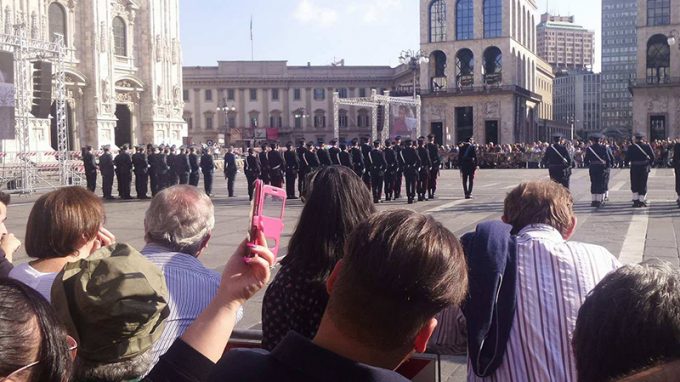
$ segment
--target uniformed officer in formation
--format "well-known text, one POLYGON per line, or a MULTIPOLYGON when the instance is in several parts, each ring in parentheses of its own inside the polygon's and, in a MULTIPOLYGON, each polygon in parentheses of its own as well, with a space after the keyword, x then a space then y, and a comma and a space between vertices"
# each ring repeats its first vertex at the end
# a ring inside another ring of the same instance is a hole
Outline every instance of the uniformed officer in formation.
POLYGON ((347 146, 345 143, 341 143, 339 148, 340 150, 339 155, 338 153, 340 165, 344 166, 352 170, 354 169, 352 158, 352 156, 348 150, 347 146))
POLYGON ((121 199, 127 200, 132 199, 131 195, 132 167, 132 159, 127 151, 128 149, 127 145, 122 145, 118 154, 114 159, 115 170, 118 183, 118 192, 121 199))
POLYGON ((370 164, 370 160, 369 155, 373 148, 369 144, 369 139, 363 136, 360 141, 361 141, 360 147, 363 158, 364 165, 365 167, 362 178, 370 192, 372 183, 371 179, 370 164))
POLYGON ((212 196, 213 181, 215 165, 213 156, 208 148, 204 148, 200 161, 200 167, 203 174, 204 184, 204 188, 205 192, 208 196, 212 196))
POLYGON ((680 142, 676 142, 673 147, 673 160, 672 162, 674 170, 675 176, 675 190, 678 197, 676 203, 680 209, 680 142))
POLYGON ((258 154, 256 155, 253 148, 248 148, 247 152, 248 154, 244 162, 244 173, 246 177, 249 200, 252 200, 253 196, 255 181, 261 177, 261 167, 258 154))
POLYGON ((189 183, 189 177, 191 172, 191 168, 187 153, 186 148, 182 147, 179 152, 175 158, 175 169, 177 176, 179 184, 185 185, 189 183))
POLYGON ((279 151, 278 145, 273 142, 270 146, 271 151, 268 151, 266 155, 269 166, 269 175, 270 181, 272 186, 276 187, 281 188, 283 187, 285 164, 284 160, 279 151))
POLYGON ((477 166, 477 156, 476 154, 477 148, 474 142, 474 138, 470 137, 459 149, 459 163, 465 197, 465 199, 471 199, 474 185, 474 179, 477 166))
POLYGON ((113 158, 110 152, 110 146, 107 145, 102 148, 104 153, 100 156, 99 163, 99 167, 101 172, 102 178, 102 190, 104 199, 111 200, 115 198, 112 195, 112 190, 114 178, 115 168, 113 161, 113 158))
POLYGON ((352 141, 352 146, 350 150, 350 154, 352 159, 353 169, 357 176, 363 179, 365 170, 365 166, 364 157, 360 147, 357 139, 352 140, 352 141))
POLYGON ((647 193, 648 177, 655 159, 654 152, 650 145, 644 142, 644 135, 638 132, 635 136, 635 142, 627 149, 625 160, 630 166, 630 172, 631 188, 633 195, 633 207, 638 208, 643 207, 647 207, 646 197, 647 193))
POLYGON ((195 148, 191 147, 189 150, 188 160, 189 158, 190 169, 189 184, 196 187, 198 186, 200 179, 200 160, 195 148))
POLYGON ((591 144, 586 150, 586 154, 584 158, 584 163, 589 169, 591 184, 591 189, 592 199, 591 206, 598 208, 604 205, 605 199, 605 194, 608 189, 607 178, 613 163, 613 156, 609 148, 600 143, 603 138, 602 134, 593 134, 589 137, 591 144))
POLYGON ((296 181, 300 167, 299 157, 298 159, 297 153, 292 146, 292 142, 288 142, 286 145, 286 150, 284 154, 286 185, 286 191, 288 199, 296 199, 295 189, 296 181))
POLYGON ((419 137, 417 143, 418 144, 417 151, 419 157, 421 162, 417 184, 418 201, 424 201, 428 200, 426 194, 429 184, 429 179, 431 171, 432 166, 432 162, 428 150, 425 146, 425 137, 419 137))
POLYGON ((395 154, 397 158, 397 167, 394 176, 394 189, 393 187, 394 195, 394 200, 401 198, 401 194, 403 173, 403 165, 401 161, 400 153, 403 148, 401 140, 401 136, 395 136, 394 147, 395 154))
POLYGON ((269 185, 270 183, 270 177, 269 179, 270 169, 269 162, 267 157, 268 147, 266 143, 261 144, 261 151, 258 155, 259 160, 260 164, 261 173, 260 174, 260 178, 264 184, 269 185))
POLYGON ((328 149, 328 153, 330 158, 331 163, 334 165, 338 165, 340 164, 340 160, 339 156, 340 150, 337 146, 337 140, 331 140, 330 145, 328 149))
POLYGON ((302 196, 304 191, 306 177, 309 172, 309 165, 306 160, 305 155, 307 149, 304 141, 299 141, 296 149, 296 153, 299 161, 299 167, 297 185, 298 183, 298 194, 302 196))
POLYGON ((560 133, 553 135, 553 143, 547 148, 542 161, 549 170, 549 176, 553 181, 562 185, 569 190, 570 184, 570 177, 572 173, 572 167, 574 166, 574 162, 567 148, 562 143, 563 137, 560 133))
POLYGON ((87 146, 83 148, 83 153, 82 158, 84 166, 87 184, 87 189, 91 191, 91 192, 95 192, 96 188, 97 176, 97 165, 95 157, 92 151, 92 146, 87 146))
POLYGON ((408 204, 413 204, 416 194, 416 185, 418 178, 418 174, 421 166, 421 162, 417 152, 413 145, 411 140, 407 138, 404 141, 404 147, 400 153, 400 157, 403 168, 403 172, 405 180, 405 185, 408 204))
POLYGON ((316 152, 317 157, 319 162, 321 166, 328 166, 332 165, 332 162, 328 151, 326 147, 325 143, 321 142, 316 152))
POLYGON ((237 172, 236 156, 233 152, 233 146, 230 146, 227 150, 224 159, 224 174, 227 181, 227 189, 229 197, 235 197, 234 190, 234 184, 237 172))
POLYGON ((385 200, 390 201, 393 199, 395 191, 395 181, 396 173, 398 166, 398 162, 397 155, 392 146, 391 142, 388 138, 385 142, 384 150, 384 154, 386 165, 384 180, 384 184, 385 200))
POLYGON ((376 139, 373 143, 373 148, 369 154, 369 166, 371 177, 371 191, 372 189, 374 203, 380 203, 382 195, 384 178, 385 171, 387 167, 383 152, 380 149, 380 141, 376 139))
POLYGON ((431 134, 427 136, 428 142, 426 146, 429 156, 431 163, 428 182, 428 198, 433 199, 435 195, 441 162, 439 155, 439 147, 435 141, 435 136, 431 134))
POLYGON ((132 157, 132 163, 134 168, 135 180, 135 187, 138 199, 148 199, 147 193, 148 191, 148 173, 149 165, 148 161, 147 156, 144 152, 144 146, 138 146, 135 153, 132 157))
POLYGON ((165 188, 174 186, 179 183, 178 173, 177 169, 178 161, 176 160, 177 156, 176 148, 175 144, 168 149, 166 158, 166 162, 168 169, 166 173, 166 181, 165 188))

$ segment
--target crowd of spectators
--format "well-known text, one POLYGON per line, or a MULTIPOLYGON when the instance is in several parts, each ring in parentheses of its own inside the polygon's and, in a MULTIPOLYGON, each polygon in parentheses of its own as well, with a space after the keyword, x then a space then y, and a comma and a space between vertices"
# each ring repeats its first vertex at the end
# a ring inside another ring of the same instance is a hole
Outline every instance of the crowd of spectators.
MULTIPOLYGON (((545 164, 541 162, 550 143, 538 141, 539 142, 508 144, 498 144, 490 143, 477 146, 477 157, 480 168, 514 169, 519 168, 545 168, 545 164)), ((658 140, 650 142, 655 154, 656 160, 654 167, 661 168, 671 167, 675 140, 668 139, 666 140, 658 140)), ((628 166, 624 160, 626 152, 631 145, 631 141, 625 140, 620 141, 609 139, 604 142, 610 147, 614 156, 614 168, 624 168, 628 166)), ((583 168, 585 155, 589 142, 581 140, 566 140, 565 144, 574 161, 577 168, 583 168)), ((441 163, 444 168, 459 168, 458 157, 459 146, 452 146, 444 145, 440 150, 441 163)))
MULTIPOLYGON (((32 209, 27 230, 42 230, 42 236, 26 236, 31 262, 13 267, 10 260, 19 243, 1 224, 0 289, 0 382, 143 381, 408 381, 396 371, 415 352, 426 351, 442 310, 461 307, 465 317, 469 381, 672 381, 680 368, 680 271, 662 262, 622 266, 604 247, 570 241, 578 223, 568 190, 549 180, 522 183, 507 194, 500 221, 483 222, 460 240, 433 217, 408 210, 377 212, 361 179, 352 171, 341 166, 328 166, 308 177, 303 211, 275 280, 268 284, 276 261, 263 234, 254 231, 253 242, 245 238, 227 262, 221 276, 203 266, 199 260, 214 233, 214 208, 210 198, 197 188, 179 185, 164 190, 154 197, 144 217, 145 246, 141 251, 121 242, 103 227, 105 212, 100 201, 85 189, 67 188, 44 194, 32 209), (261 349, 226 349, 245 302, 266 286, 262 315, 264 336, 261 349)), ((0 194, 0 212, 5 212, 10 199, 0 194)))

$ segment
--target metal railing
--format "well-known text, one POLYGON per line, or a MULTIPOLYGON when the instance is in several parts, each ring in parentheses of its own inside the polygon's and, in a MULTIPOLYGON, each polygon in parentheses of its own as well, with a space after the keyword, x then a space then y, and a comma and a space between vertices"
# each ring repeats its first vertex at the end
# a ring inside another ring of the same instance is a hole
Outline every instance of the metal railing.
POLYGON ((629 86, 632 88, 643 88, 665 86, 675 86, 680 85, 680 77, 665 77, 661 78, 655 77, 650 77, 642 79, 629 79, 629 86))

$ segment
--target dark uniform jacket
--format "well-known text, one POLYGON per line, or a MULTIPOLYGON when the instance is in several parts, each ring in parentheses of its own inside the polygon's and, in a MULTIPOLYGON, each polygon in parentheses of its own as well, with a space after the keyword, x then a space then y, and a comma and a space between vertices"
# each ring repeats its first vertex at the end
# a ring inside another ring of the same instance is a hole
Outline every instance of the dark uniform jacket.
POLYGON ((397 153, 390 147, 388 147, 384 149, 384 155, 387 166, 386 171, 391 172, 389 173, 394 173, 396 172, 398 168, 398 164, 397 153))
POLYGON ((236 174, 237 171, 236 158, 235 154, 231 153, 226 153, 224 159, 224 174, 227 175, 232 175, 236 174))
POLYGON ((143 175, 148 173, 149 163, 146 154, 142 153, 135 153, 132 157, 132 162, 134 166, 134 170, 135 174, 143 175))
POLYGON ((369 158, 371 165, 371 171, 375 174, 382 173, 387 169, 387 164, 384 155, 382 151, 376 148, 374 148, 369 154, 369 158))
POLYGON ((88 152, 86 153, 85 153, 82 160, 83 160, 84 168, 86 173, 96 173, 97 169, 97 165, 95 157, 92 153, 88 152))
POLYGON ((324 166, 329 166, 332 164, 330 156, 328 150, 320 148, 319 148, 316 154, 317 154, 318 159, 320 164, 324 166))
POLYGON ((105 152, 107 153, 102 154, 99 160, 99 167, 102 174, 103 175, 109 175, 114 173, 114 165, 112 156, 110 152, 105 152))
POLYGON ((186 154, 179 154, 175 156, 175 173, 179 175, 180 174, 186 174, 190 173, 191 169, 190 163, 188 158, 186 154))
POLYGON ((432 162, 430 157, 429 152, 426 147, 418 147, 417 150, 418 156, 420 157, 421 165, 421 169, 427 170, 431 169, 432 165, 432 162))
POLYGON ((200 165, 200 167, 204 175, 205 174, 210 174, 214 173, 215 166, 213 156, 207 153, 206 153, 201 156, 200 165))
POLYGON ((190 153, 188 156, 190 167, 192 173, 198 173, 200 168, 199 163, 199 158, 197 154, 195 153, 190 153))
POLYGON ((403 165, 403 171, 405 172, 414 171, 418 171, 421 166, 421 160, 417 152, 413 147, 409 146, 401 150, 400 154, 400 158, 403 165))
POLYGON ((254 155, 248 155, 244 163, 244 172, 247 177, 253 179, 259 177, 261 172, 261 168, 258 156, 254 155))
POLYGON ((438 146, 434 143, 427 143, 425 147, 428 151, 431 162, 433 168, 439 168, 440 165, 439 152, 438 146))
POLYGON ((290 149, 284 152, 284 158, 286 165, 286 172, 289 173, 289 172, 296 173, 300 168, 300 162, 298 158, 298 156, 295 150, 291 149, 290 149))
POLYGON ((645 143, 639 143, 637 144, 631 144, 628 148, 626 155, 625 161, 631 165, 646 166, 652 166, 655 160, 655 156, 653 150, 649 144, 645 143))
POLYGON ((339 157, 340 149, 336 147, 332 147, 328 149, 328 153, 330 157, 331 163, 335 165, 339 165, 340 161, 339 157))
POLYGON ((573 167, 573 160, 570 154, 565 146, 560 144, 552 144, 547 148, 543 159, 543 163, 548 166, 554 166, 573 167))
POLYGON ((586 149, 586 154, 584 158, 584 164, 587 166, 594 165, 603 166, 606 168, 612 167, 614 159, 610 149, 607 147, 598 143, 592 145, 586 149))
POLYGON ((458 157, 460 166, 462 170, 470 170, 476 168, 477 164, 476 145, 468 143, 464 143, 460 148, 458 157))
POLYGON ((351 169, 353 168, 353 164, 352 157, 350 153, 346 151, 341 151, 338 155, 340 164, 351 169))
POLYGON ((366 167, 365 166, 364 157, 362 152, 360 148, 356 147, 352 147, 350 150, 351 157, 352 159, 353 167, 357 173, 363 173, 366 167))
POLYGON ((318 167, 319 167, 320 163, 317 154, 307 149, 305 153, 304 154, 304 160, 309 167, 310 171, 318 167))
POLYGON ((276 173, 281 173, 284 171, 285 163, 283 158, 278 150, 272 150, 267 153, 269 165, 270 167, 270 171, 276 173))
POLYGON ((125 152, 121 152, 114 158, 114 163, 116 167, 116 171, 121 174, 132 174, 132 160, 129 154, 125 152))

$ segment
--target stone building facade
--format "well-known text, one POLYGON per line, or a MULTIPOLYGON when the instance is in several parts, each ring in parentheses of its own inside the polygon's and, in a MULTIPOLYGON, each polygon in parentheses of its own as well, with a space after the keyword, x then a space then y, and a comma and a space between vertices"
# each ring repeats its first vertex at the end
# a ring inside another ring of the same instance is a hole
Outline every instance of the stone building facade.
POLYGON ((538 140, 539 136, 539 107, 543 101, 537 85, 543 72, 537 70, 539 59, 536 54, 536 28, 537 6, 534 0, 420 0, 420 32, 421 50, 428 53, 430 57, 429 64, 421 68, 421 82, 423 105, 423 130, 435 133, 442 131, 447 144, 456 144, 472 136, 479 142, 509 143, 538 140))
POLYGON ((212 142, 231 144, 237 146, 251 146, 263 141, 298 142, 302 140, 327 143, 337 137, 342 142, 361 136, 370 136, 372 123, 370 108, 339 106, 339 136, 334 138, 333 94, 336 90, 342 98, 369 97, 373 88, 380 93, 387 91, 396 96, 412 95, 412 72, 405 66, 394 68, 387 66, 288 66, 286 61, 220 61, 216 67, 184 67, 184 118, 187 122, 190 139, 195 144, 212 142))
POLYGON ((572 71, 559 73, 554 82, 554 90, 555 120, 568 124, 573 124, 575 131, 585 138, 589 132, 599 132, 602 130, 600 118, 600 112, 601 76, 599 73, 595 74, 591 72, 572 71))
POLYGON ((633 131, 645 133, 651 140, 680 137, 680 0, 638 0, 637 35, 637 62, 636 79, 631 81, 630 88, 633 98, 633 131))
POLYGON ((557 16, 544 13, 537 27, 537 54, 544 59, 553 67, 555 71, 563 69, 572 70, 591 70, 594 62, 594 32, 576 24, 574 16, 557 16))
MULTIPOLYGON (((0 20, 3 34, 14 33, 14 25, 26 24, 30 38, 51 41, 56 33, 64 35, 68 52, 66 57, 67 117, 69 124, 69 147, 74 150, 86 145, 94 146, 151 143, 168 143, 179 144, 186 135, 186 125, 182 118, 182 74, 178 0, 15 0, 1 0, 0 20)), ((50 120, 31 119, 31 149, 48 151, 56 148, 56 124, 53 117, 50 127, 50 120)), ((4 148, 12 148, 12 142, 5 141, 4 148)))

